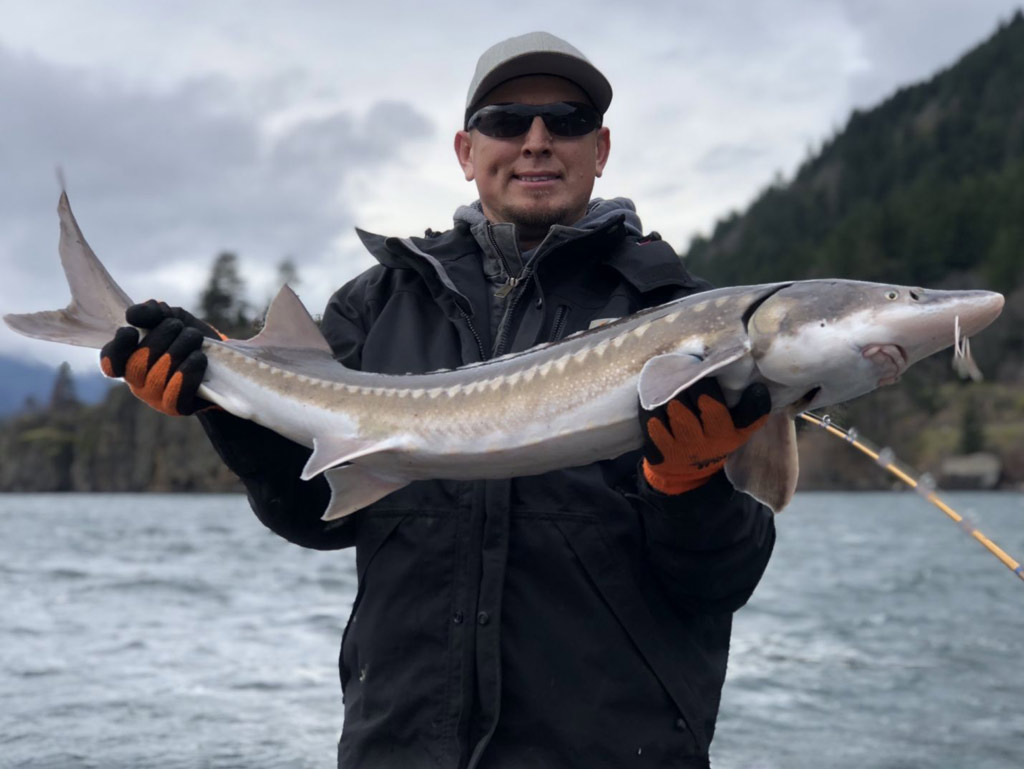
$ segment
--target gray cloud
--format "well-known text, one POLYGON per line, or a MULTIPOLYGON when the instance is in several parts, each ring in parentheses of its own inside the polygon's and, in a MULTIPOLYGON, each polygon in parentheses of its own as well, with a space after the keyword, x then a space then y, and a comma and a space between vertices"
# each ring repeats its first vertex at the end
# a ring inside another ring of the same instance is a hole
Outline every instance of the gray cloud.
POLYGON ((268 269, 286 255, 313 264, 338 255, 333 242, 352 228, 351 208, 345 197, 345 181, 353 174, 386 167, 406 146, 433 133, 431 122, 404 102, 377 102, 364 114, 341 110, 291 121, 286 128, 268 132, 264 116, 245 109, 225 79, 190 80, 166 91, 143 91, 93 76, 89 71, 60 67, 0 50, 0 253, 7 277, 0 288, 2 310, 47 308, 63 302, 65 293, 57 272, 54 167, 61 164, 66 174, 73 205, 87 236, 117 279, 127 286, 143 283, 169 264, 191 272, 198 288, 215 253, 224 248, 238 251, 245 264, 268 269))
POLYGON ((908 84, 929 78, 938 71, 954 64, 960 56, 995 32, 997 20, 1008 20, 1016 10, 1022 7, 1020 0, 976 0, 966 3, 961 0, 931 0, 926 4, 893 2, 885 0, 839 0, 846 16, 860 35, 866 67, 851 78, 852 105, 861 108, 872 106, 889 95, 896 85, 908 84))
POLYGON ((697 158, 693 165, 695 171, 704 174, 734 173, 737 168, 754 162, 758 162, 768 154, 768 147, 749 144, 719 144, 714 146, 697 158))

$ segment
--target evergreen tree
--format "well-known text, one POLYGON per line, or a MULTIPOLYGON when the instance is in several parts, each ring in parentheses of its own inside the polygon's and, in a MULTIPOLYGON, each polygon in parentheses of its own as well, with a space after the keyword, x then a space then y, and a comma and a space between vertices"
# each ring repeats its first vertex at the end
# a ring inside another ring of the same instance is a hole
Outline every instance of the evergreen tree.
POLYGON ((285 257, 278 265, 277 288, 288 284, 294 291, 301 283, 297 265, 291 257, 285 257))
POLYGON ((58 369, 51 392, 49 405, 51 410, 55 411, 73 409, 79 405, 70 366, 67 362, 63 362, 58 369))
POLYGON ((291 257, 286 257, 277 265, 277 278, 271 294, 267 297, 262 314, 253 320, 253 328, 257 331, 262 330, 267 312, 273 299, 283 286, 287 285, 294 291, 301 283, 297 266, 291 257))
POLYGON ((200 305, 203 319, 228 336, 245 336, 252 328, 252 320, 249 315, 248 304, 245 299, 245 284, 239 273, 237 254, 226 251, 220 253, 214 260, 208 281, 200 296, 200 305))
POLYGON ((967 398, 962 415, 960 449, 961 453, 968 454, 979 452, 985 448, 984 426, 976 398, 972 395, 967 398))

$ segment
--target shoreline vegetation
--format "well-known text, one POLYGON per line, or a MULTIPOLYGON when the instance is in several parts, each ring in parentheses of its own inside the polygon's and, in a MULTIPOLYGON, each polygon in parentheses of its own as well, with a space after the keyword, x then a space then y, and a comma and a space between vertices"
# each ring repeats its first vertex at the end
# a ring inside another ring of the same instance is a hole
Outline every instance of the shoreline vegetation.
MULTIPOLYGON (((135 399, 125 385, 114 386, 100 404, 86 405, 76 401, 68 367, 60 369, 49 405, 19 414, 0 423, 0 492, 242 492, 241 484, 223 465, 196 419, 187 417, 173 418, 159 414, 135 399)), ((902 382, 829 410, 832 420, 895 452, 896 456, 919 472, 929 472, 943 489, 1024 489, 1024 388, 1012 383, 942 381, 945 355, 939 354, 910 370, 902 382)), ((901 484, 841 440, 799 420, 798 427, 801 467, 800 490, 872 490, 900 488, 901 484)))
POLYGON ((125 385, 112 386, 105 399, 96 405, 85 405, 73 400, 51 401, 49 407, 19 414, 0 423, 0 492, 239 492, 244 489, 216 454, 197 419, 189 417, 174 418, 158 413, 136 399, 125 385))

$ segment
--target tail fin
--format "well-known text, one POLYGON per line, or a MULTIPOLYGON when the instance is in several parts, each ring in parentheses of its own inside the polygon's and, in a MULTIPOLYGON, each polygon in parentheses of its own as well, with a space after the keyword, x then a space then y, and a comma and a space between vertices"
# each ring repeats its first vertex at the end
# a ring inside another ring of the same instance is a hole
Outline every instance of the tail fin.
POLYGON ((111 277, 87 243, 71 210, 66 193, 62 192, 58 207, 60 226, 59 251, 63 268, 72 294, 72 300, 66 309, 23 314, 7 314, 3 320, 15 331, 29 337, 98 349, 112 338, 117 328, 125 325, 124 311, 133 302, 111 277))

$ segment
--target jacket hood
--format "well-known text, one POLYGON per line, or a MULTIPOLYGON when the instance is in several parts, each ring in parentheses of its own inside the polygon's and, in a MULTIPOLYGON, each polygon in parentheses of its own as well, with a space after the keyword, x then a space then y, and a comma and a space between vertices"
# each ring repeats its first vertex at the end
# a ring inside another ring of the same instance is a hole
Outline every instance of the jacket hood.
MULTIPOLYGON (((642 225, 632 200, 624 197, 610 199, 594 198, 589 202, 585 216, 571 227, 586 230, 598 229, 613 219, 620 216, 624 217, 624 224, 630 235, 643 236, 642 225)), ((486 221, 480 200, 477 200, 467 205, 463 205, 456 209, 453 219, 456 224, 463 223, 473 225, 486 221)))

